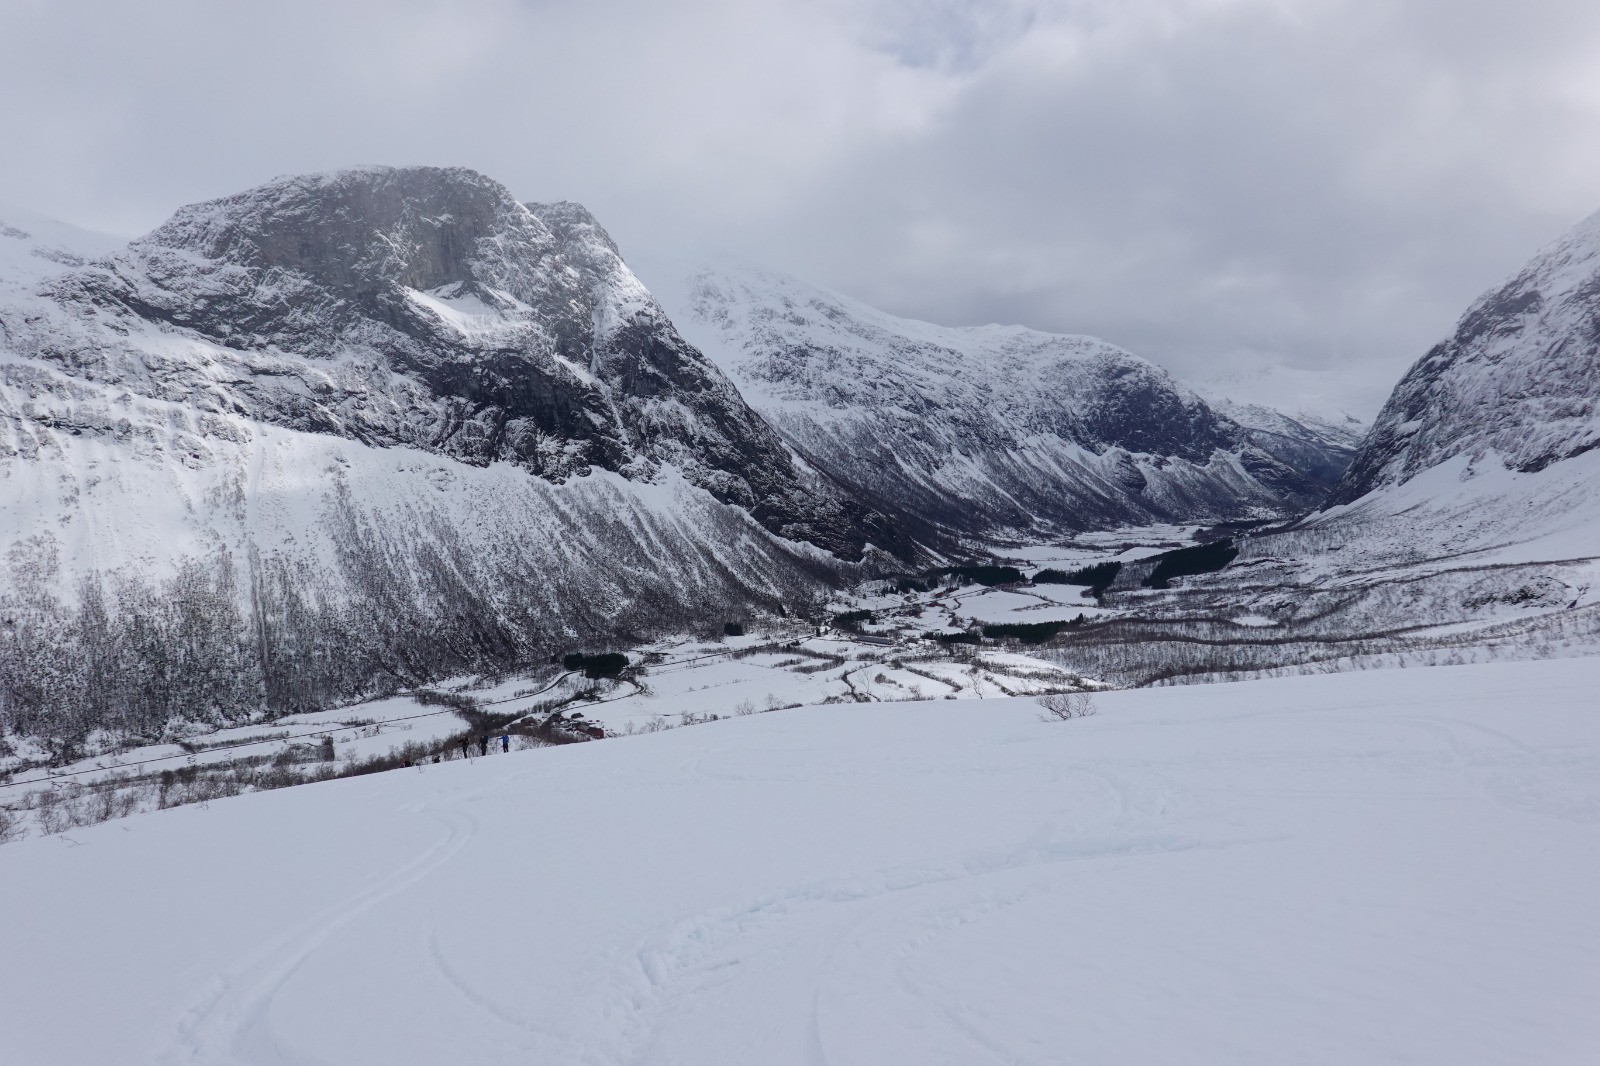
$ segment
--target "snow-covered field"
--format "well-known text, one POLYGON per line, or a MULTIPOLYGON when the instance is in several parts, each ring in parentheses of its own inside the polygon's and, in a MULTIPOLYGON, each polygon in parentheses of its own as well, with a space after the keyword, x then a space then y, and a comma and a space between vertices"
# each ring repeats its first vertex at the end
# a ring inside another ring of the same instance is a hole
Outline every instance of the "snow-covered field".
POLYGON ((207 731, 197 727, 186 738, 190 747, 174 742, 127 747, 56 766, 39 763, 16 771, 6 778, 0 799, 15 801, 24 790, 62 780, 76 780, 86 784, 121 773, 142 770, 227 764, 242 754, 257 754, 264 748, 276 753, 295 743, 319 743, 323 737, 332 738, 336 760, 355 761, 383 755, 408 742, 437 741, 461 730, 463 719, 445 709, 423 705, 409 697, 391 697, 326 711, 288 716, 270 721, 207 731))
POLYGON ((1600 868, 1600 658, 1339 675, 1099 694, 1096 717, 1043 724, 1029 699, 833 705, 740 717, 672 731, 391 772, 143 815, 0 848, 0 906, 8 917, 0 1015, 8 1063, 981 1063, 1585 1063, 1600 1061, 1600 912, 1593 899, 1600 868))
MULTIPOLYGON (((948 648, 922 638, 926 624, 945 629, 961 599, 1005 603, 1008 596, 1034 603, 1005 590, 969 587, 924 594, 908 608, 896 597, 855 597, 859 603, 891 603, 901 611, 871 627, 885 637, 863 639, 846 631, 808 637, 808 626, 788 623, 772 631, 711 641, 680 636, 628 649, 632 664, 622 679, 587 680, 581 670, 543 670, 496 679, 457 677, 437 686, 469 698, 481 713, 505 717, 518 745, 557 708, 571 726, 601 727, 617 736, 775 710, 828 703, 1002 698, 1100 687, 1094 681, 1036 656, 989 646, 980 653, 966 644, 948 648)), ((163 805, 198 801, 188 793, 158 793, 155 785, 163 771, 244 772, 236 783, 245 791, 284 785, 281 773, 266 785, 249 772, 264 761, 301 779, 319 780, 383 757, 455 757, 455 742, 473 722, 425 691, 226 728, 191 727, 161 742, 126 745, 109 734, 96 734, 92 754, 68 763, 51 763, 48 750, 23 738, 0 738, 13 752, 0 760, 0 818, 10 817, 10 832, 0 820, 0 842, 32 832, 52 832, 163 805)))
POLYGON ((631 650, 643 662, 637 673, 619 683, 602 682, 597 703, 576 702, 573 708, 615 733, 827 703, 890 702, 999 698, 1095 686, 1094 682, 1035 656, 988 647, 981 653, 955 652, 921 639, 922 624, 941 608, 910 607, 910 617, 885 617, 867 628, 886 634, 883 644, 868 643, 846 632, 832 631, 821 637, 743 636, 715 642, 678 639, 631 650))

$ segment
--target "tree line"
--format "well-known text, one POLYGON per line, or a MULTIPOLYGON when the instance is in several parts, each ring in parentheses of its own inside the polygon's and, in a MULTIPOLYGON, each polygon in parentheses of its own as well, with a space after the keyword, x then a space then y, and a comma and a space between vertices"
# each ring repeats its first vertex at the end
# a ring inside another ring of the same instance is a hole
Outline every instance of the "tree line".
POLYGON ((119 741, 156 740, 188 721, 215 725, 320 709, 461 674, 495 675, 544 664, 575 646, 601 651, 675 631, 715 636, 728 616, 802 606, 842 576, 825 561, 757 535, 726 507, 707 510, 703 541, 645 534, 629 525, 601 529, 584 549, 527 537, 486 552, 463 542, 458 526, 423 515, 378 521, 344 500, 331 513, 332 567, 312 556, 248 550, 240 557, 221 547, 205 557, 183 559, 164 577, 134 571, 86 572, 66 586, 58 546, 48 535, 13 544, 2 561, 0 589, 0 731, 44 744, 57 760, 77 755, 99 730, 119 741))

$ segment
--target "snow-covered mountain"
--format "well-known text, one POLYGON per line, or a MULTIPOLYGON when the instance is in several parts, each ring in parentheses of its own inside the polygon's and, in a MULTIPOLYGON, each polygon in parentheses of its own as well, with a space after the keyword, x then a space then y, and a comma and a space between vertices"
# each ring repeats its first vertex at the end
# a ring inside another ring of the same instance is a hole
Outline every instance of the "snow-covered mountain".
POLYGON ((597 222, 576 203, 522 204, 495 181, 465 169, 371 167, 291 178, 181 210, 152 233, 126 244, 19 214, 0 231, 0 608, 0 698, 12 727, 79 734, 106 722, 150 735, 171 715, 224 717, 260 708, 303 709, 374 688, 527 662, 576 643, 627 639, 805 603, 854 567, 973 537, 1266 516, 1313 503, 1342 454, 1333 435, 1263 413, 1226 416, 1157 367, 1100 341, 1000 327, 954 330, 900 320, 771 274, 698 278, 682 335, 597 222))
POLYGON ((183 209, 156 231, 127 245, 22 218, 0 231, 0 603, 8 624, 0 634, 0 702, 17 728, 50 714, 89 727, 117 713, 133 731, 158 730, 168 714, 226 715, 260 706, 311 707, 368 687, 529 660, 577 642, 613 640, 802 602, 869 549, 905 547, 889 524, 799 460, 714 365, 682 339, 594 220, 576 204, 523 205, 492 180, 466 170, 369 168, 279 180, 236 196, 183 209))
POLYGON ((1600 446, 1600 216, 1597 212, 1541 251, 1506 284, 1484 295, 1461 317, 1454 334, 1431 350, 1403 376, 1329 500, 1329 505, 1345 504, 1457 458, 1521 473, 1536 472, 1600 446))
POLYGON ((1435 656, 1594 654, 1600 641, 1600 316, 1600 217, 1595 215, 1542 251, 1510 281, 1473 303, 1454 331, 1407 372, 1365 438, 1351 467, 1322 509, 1297 523, 1243 538, 1237 562, 1227 570, 1190 579, 1161 609, 1172 626, 1207 615, 1250 619, 1229 633, 1206 632, 1207 638, 1231 642, 1223 670, 1238 671, 1241 663, 1274 668, 1319 660, 1329 663, 1380 662, 1387 653, 1422 663, 1435 656))
POLYGON ((767 528, 856 557, 866 540, 893 540, 885 527, 795 465, 781 442, 712 365, 682 340, 595 221, 577 204, 520 205, 503 186, 468 170, 415 167, 363 169, 285 179, 224 199, 183 208, 168 223, 106 259, 47 282, 43 314, 6 325, 7 349, 70 377, 185 405, 201 416, 239 413, 258 421, 381 445, 408 445, 475 464, 505 461, 555 481, 599 467, 646 481, 665 463, 721 500, 749 509, 767 528))
POLYGON ((731 376, 745 396, 809 462, 921 535, 1019 536, 1157 521, 1199 522, 1262 517, 1313 506, 1342 469, 1351 445, 1339 432, 1263 412, 1254 426, 1223 413, 1157 366, 1099 339, 1045 333, 1012 326, 953 328, 902 319, 780 273, 743 265, 697 269, 668 307, 681 330, 731 376))
POLYGON ((1248 440, 1258 448, 1324 486, 1335 484, 1347 468, 1368 427, 1352 416, 1329 417, 1304 411, 1289 414, 1277 408, 1258 403, 1242 402, 1202 391, 1212 409, 1240 426, 1248 440))

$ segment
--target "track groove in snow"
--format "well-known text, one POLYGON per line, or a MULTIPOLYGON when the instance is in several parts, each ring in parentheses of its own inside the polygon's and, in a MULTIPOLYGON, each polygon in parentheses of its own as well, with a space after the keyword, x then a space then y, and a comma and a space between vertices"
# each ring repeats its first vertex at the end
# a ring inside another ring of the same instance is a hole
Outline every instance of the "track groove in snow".
POLYGON ((76 848, 43 837, 0 848, 0 884, 11 951, 37 962, 28 972, 0 970, 0 1022, 11 1061, 34 1063, 638 1064, 758 1063, 775 1066, 998 1063, 1515 1066, 1600 1060, 1600 929, 1592 894, 1600 875, 1600 719, 1592 711, 1600 658, 1334 675, 1102 694, 1097 717, 1042 724, 1031 701, 1002 699, 818 706, 558 749, 535 750, 250 796, 73 831, 76 848))
POLYGON ((270 1015, 273 998, 304 962, 351 922, 392 895, 406 891, 465 847, 477 831, 477 822, 469 815, 429 810, 427 814, 447 827, 444 837, 416 857, 385 876, 375 886, 339 904, 240 961, 216 978, 176 1022, 173 1046, 163 1058, 163 1062, 242 1063, 321 1064, 324 1060, 295 1048, 273 1031, 270 1015))

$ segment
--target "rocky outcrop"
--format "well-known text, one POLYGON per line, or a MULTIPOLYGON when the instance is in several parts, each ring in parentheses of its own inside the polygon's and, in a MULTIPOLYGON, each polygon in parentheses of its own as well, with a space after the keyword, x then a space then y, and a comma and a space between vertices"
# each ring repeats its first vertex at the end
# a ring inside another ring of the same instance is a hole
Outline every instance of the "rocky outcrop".
POLYGON ((1523 472, 1537 471, 1600 446, 1600 216, 1588 218, 1534 257, 1513 279, 1478 299, 1461 319, 1452 335, 1429 351, 1402 378, 1367 435, 1349 469, 1327 501, 1329 506, 1349 503, 1381 487, 1400 483, 1461 455, 1475 460, 1491 453, 1507 468, 1523 472))

